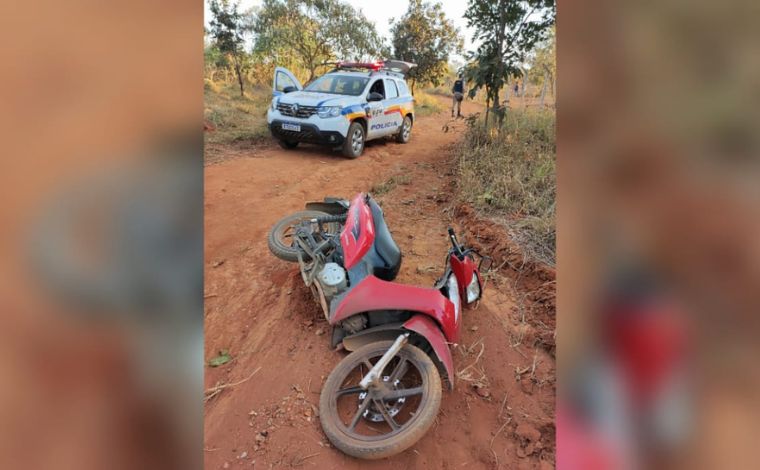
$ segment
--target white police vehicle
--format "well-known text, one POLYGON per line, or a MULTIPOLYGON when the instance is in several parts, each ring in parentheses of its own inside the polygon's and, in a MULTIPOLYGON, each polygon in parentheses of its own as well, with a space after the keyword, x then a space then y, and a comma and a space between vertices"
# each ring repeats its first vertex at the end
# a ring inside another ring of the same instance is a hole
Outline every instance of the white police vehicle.
POLYGON ((275 70, 273 85, 273 99, 267 114, 267 120, 270 131, 282 147, 292 149, 302 142, 328 145, 341 148, 344 155, 350 158, 361 156, 366 141, 387 136, 395 136, 397 142, 404 143, 409 141, 414 119, 413 98, 404 79, 404 74, 416 65, 401 61, 387 60, 382 62, 363 63, 347 62, 338 63, 335 69, 319 78, 304 88, 290 71, 279 66, 275 70))

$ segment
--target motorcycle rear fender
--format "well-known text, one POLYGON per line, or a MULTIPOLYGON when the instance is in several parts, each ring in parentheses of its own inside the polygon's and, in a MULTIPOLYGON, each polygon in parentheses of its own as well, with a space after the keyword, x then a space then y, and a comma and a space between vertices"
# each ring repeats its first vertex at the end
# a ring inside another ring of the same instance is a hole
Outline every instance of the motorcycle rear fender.
POLYGON ((307 202, 305 208, 308 210, 312 210, 324 212, 333 215, 340 215, 347 212, 349 205, 349 201, 340 198, 332 197, 326 197, 323 202, 307 202))

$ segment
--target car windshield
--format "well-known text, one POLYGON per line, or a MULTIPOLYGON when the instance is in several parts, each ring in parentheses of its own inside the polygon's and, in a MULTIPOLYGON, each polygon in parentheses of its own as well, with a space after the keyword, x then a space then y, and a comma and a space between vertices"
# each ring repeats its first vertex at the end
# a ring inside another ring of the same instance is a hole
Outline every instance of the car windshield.
POLYGON ((364 89, 369 79, 366 77, 344 75, 328 74, 318 79, 307 86, 304 91, 356 96, 360 95, 364 89))

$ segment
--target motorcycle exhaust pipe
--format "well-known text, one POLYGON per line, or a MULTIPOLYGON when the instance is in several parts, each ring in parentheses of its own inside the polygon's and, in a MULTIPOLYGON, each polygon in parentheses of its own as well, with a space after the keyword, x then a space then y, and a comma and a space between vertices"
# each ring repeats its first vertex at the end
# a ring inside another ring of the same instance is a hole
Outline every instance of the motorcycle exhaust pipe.
POLYGON ((362 379, 358 385, 364 390, 368 390, 369 386, 377 380, 384 369, 409 340, 410 333, 403 333, 397 337, 395 341, 382 357, 378 361, 362 379))

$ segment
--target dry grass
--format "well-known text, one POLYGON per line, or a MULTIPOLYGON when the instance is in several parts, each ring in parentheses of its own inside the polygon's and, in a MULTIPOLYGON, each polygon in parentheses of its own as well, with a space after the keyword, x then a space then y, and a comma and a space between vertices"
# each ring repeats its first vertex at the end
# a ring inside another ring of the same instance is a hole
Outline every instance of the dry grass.
POLYGON ((215 130, 205 133, 206 142, 217 144, 225 144, 248 145, 256 143, 269 136, 266 121, 266 114, 271 98, 271 90, 265 87, 247 88, 244 96, 240 96, 239 89, 236 84, 216 82, 206 79, 204 83, 204 119, 215 126, 215 130))
POLYGON ((411 184, 412 180, 410 175, 403 174, 401 175, 396 175, 391 177, 387 180, 381 183, 374 185, 370 188, 370 193, 376 196, 381 196, 388 193, 394 189, 398 185, 407 185, 411 184))
POLYGON ((470 122, 468 131, 456 148, 460 178, 460 193, 463 198, 480 209, 506 219, 515 239, 530 257, 554 265, 555 237, 555 211, 556 189, 555 166, 556 147, 555 138, 555 120, 553 111, 510 109, 507 113, 501 128, 484 126, 482 119, 475 119, 470 122))
POLYGON ((425 92, 419 90, 415 92, 414 101, 415 113, 419 116, 424 116, 434 114, 444 110, 444 108, 439 99, 425 92))
POLYGON ((469 346, 461 345, 456 349, 462 354, 462 362, 469 363, 464 368, 456 372, 457 379, 470 383, 474 387, 486 387, 490 384, 484 369, 479 363, 485 351, 485 347, 482 337, 469 346))

